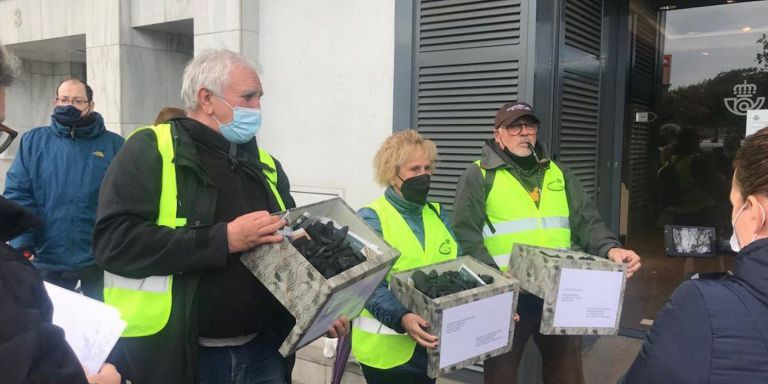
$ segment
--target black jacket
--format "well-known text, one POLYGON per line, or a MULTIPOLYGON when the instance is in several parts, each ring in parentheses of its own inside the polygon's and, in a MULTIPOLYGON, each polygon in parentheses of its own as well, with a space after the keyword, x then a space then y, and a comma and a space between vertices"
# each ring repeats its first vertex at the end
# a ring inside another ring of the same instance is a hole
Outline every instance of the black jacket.
POLYGON ((43 284, 43 280, 30 262, 5 242, 29 229, 42 224, 39 220, 26 210, 0 196, 0 380, 3 384, 30 383, 87 383, 82 366, 66 341, 62 330, 51 323, 53 308, 43 284))
POLYGON ((659 383, 679 384, 690 383, 733 384, 768 384, 768 239, 761 239, 748 245, 736 257, 732 276, 719 279, 704 279, 690 280, 682 283, 672 295, 657 316, 638 355, 623 380, 624 384, 659 383))
MULTIPOLYGON (((153 336, 134 338, 122 338, 111 359, 125 378, 140 383, 192 383, 196 381, 196 352, 198 340, 196 301, 199 274, 204 271, 223 267, 229 262, 240 262, 229 255, 225 222, 216 223, 213 219, 218 191, 200 162, 195 144, 186 132, 186 125, 199 123, 191 119, 173 120, 176 172, 180 214, 188 219, 185 227, 173 229, 155 224, 160 199, 162 164, 154 132, 148 129, 134 134, 125 144, 108 169, 102 185, 94 235, 94 254, 97 264, 106 270, 126 277, 139 278, 156 275, 174 274, 172 308, 170 318, 163 330, 153 336)), ((267 165, 260 163, 255 139, 238 146, 237 162, 253 169, 265 169, 267 165)), ((277 160, 278 190, 287 208, 295 205, 289 193, 288 179, 277 160)), ((276 202, 270 201, 271 212, 279 210, 276 202)))

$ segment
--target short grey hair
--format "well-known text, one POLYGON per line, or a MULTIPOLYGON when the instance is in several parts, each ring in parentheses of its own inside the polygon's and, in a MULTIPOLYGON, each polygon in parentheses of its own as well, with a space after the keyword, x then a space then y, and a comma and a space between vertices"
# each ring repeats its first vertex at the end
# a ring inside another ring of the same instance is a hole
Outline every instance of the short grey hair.
POLYGON ((18 59, 7 51, 1 43, 0 45, 0 87, 5 87, 10 86, 18 75, 19 71, 19 66, 18 59))
POLYGON ((197 96, 199 89, 204 88, 209 90, 216 95, 221 95, 222 90, 228 80, 230 71, 234 65, 243 65, 252 70, 258 73, 258 68, 256 64, 247 58, 235 52, 224 49, 218 50, 210 49, 203 51, 193 58, 185 67, 182 80, 181 97, 187 111, 192 111, 198 107, 197 96))

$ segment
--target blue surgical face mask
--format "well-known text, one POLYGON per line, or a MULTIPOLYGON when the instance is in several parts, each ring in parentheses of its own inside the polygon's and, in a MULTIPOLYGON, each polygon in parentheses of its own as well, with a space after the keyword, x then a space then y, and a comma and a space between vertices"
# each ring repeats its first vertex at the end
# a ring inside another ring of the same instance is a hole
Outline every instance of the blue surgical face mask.
POLYGON ((240 144, 248 142, 257 134, 261 127, 261 121, 262 117, 260 109, 256 108, 233 107, 220 97, 218 98, 233 110, 233 119, 229 123, 223 124, 213 115, 214 120, 218 122, 221 134, 229 141, 236 144, 240 144))

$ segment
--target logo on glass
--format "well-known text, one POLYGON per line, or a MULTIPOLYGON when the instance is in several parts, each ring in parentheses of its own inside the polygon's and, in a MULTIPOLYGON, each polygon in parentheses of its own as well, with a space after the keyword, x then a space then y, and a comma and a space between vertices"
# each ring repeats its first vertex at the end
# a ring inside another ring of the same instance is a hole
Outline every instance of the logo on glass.
POLYGON ((757 86, 754 84, 748 84, 745 79, 743 84, 738 84, 733 87, 733 90, 735 97, 725 98, 723 100, 726 107, 733 114, 741 116, 745 116, 749 110, 761 109, 765 101, 765 96, 754 97, 757 92, 757 86))

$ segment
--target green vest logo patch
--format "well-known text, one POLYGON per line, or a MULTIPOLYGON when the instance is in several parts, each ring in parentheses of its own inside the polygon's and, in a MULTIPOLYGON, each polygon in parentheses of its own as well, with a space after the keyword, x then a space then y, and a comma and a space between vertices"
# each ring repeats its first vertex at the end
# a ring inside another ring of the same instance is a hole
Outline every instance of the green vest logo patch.
POLYGON ((449 239, 446 239, 440 246, 438 250, 442 255, 447 255, 451 254, 452 251, 451 242, 449 239))
POLYGON ((556 180, 548 183, 547 185, 547 189, 551 191, 563 191, 565 187, 564 182, 561 178, 556 180))

